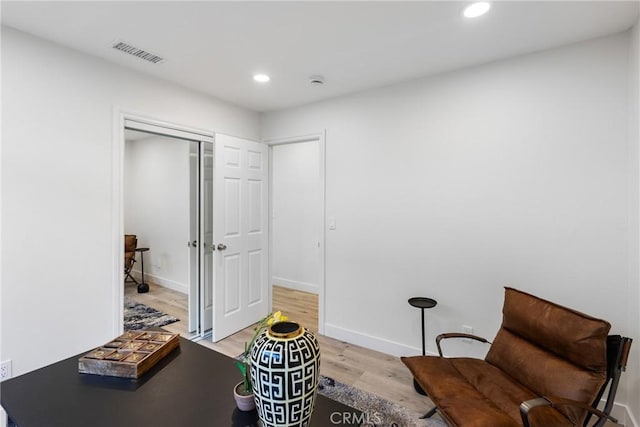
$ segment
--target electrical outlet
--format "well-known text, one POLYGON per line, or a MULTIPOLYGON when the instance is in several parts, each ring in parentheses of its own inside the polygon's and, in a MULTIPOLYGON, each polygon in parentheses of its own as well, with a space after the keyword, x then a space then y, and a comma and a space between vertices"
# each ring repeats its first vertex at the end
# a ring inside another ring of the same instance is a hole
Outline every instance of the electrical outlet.
MULTIPOLYGON (((473 334, 473 328, 469 326, 465 325, 463 325, 462 328, 462 332, 466 334, 473 334)), ((473 340, 468 338, 463 338, 462 341, 469 344, 473 343, 473 340)))
POLYGON ((7 361, 2 361, 0 365, 0 381, 3 381, 7 379, 11 378, 12 374, 11 364, 11 360, 5 360, 7 361))

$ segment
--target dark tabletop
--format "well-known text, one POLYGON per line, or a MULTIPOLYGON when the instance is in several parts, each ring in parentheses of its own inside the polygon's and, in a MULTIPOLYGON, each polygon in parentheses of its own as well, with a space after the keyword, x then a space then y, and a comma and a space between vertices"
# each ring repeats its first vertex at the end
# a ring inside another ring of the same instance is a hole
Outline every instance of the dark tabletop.
MULTIPOLYGON (((162 427, 193 427, 254 426, 257 418, 255 411, 251 413, 239 412, 236 408, 232 390, 241 379, 233 359, 185 339, 181 338, 179 347, 137 380, 78 373, 78 358, 86 352, 40 369, 0 383, 1 403, 12 421, 20 427, 100 427, 145 427, 149 426, 162 427)), ((318 395, 312 419, 311 426, 320 427, 346 424, 335 424, 331 421, 346 417, 331 415, 335 412, 359 415, 360 411, 318 395)))

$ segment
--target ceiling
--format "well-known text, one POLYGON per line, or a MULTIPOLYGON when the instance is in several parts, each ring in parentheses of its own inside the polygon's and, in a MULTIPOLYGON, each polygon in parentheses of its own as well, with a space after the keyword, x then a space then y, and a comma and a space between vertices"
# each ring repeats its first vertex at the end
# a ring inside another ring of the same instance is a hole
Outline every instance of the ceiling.
POLYGON ((472 20, 462 17, 462 10, 469 2, 448 1, 434 2, 239 2, 165 2, 146 1, 138 2, 20 2, 2 1, 2 23, 107 60, 181 85, 255 111, 278 110, 410 79, 623 31, 637 20, 639 2, 592 1, 494 2, 488 14, 472 20), (118 39, 165 58, 161 64, 149 63, 111 48, 118 39), (259 72, 271 75, 271 81, 265 85, 253 82, 252 75, 259 72), (318 74, 325 76, 325 85, 310 85, 309 76, 318 74))

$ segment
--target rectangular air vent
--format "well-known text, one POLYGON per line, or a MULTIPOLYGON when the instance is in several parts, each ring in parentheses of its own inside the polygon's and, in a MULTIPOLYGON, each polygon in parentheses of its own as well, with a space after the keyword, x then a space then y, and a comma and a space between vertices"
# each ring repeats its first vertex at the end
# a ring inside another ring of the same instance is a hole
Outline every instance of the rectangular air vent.
POLYGON ((123 52, 124 52, 155 64, 162 62, 164 59, 161 57, 130 45, 127 43, 120 41, 114 43, 112 47, 123 52))

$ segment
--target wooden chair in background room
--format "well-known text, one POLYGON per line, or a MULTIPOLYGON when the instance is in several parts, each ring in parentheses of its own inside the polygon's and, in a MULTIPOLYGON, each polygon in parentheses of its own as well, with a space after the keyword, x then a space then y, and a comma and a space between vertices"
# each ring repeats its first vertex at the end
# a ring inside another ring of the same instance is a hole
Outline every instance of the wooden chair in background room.
POLYGON ((138 284, 137 280, 131 275, 132 270, 134 265, 136 261, 135 256, 137 245, 137 239, 136 235, 131 235, 129 234, 124 236, 124 264, 125 282, 132 282, 138 284))

